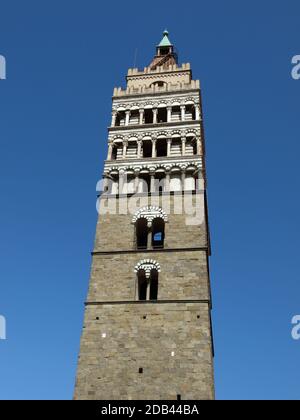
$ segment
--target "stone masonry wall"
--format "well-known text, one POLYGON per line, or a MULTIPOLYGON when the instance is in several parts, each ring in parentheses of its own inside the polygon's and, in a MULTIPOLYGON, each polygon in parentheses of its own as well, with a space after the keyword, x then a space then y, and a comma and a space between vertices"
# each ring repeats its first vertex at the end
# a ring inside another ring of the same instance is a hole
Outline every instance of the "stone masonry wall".
POLYGON ((102 399, 106 400, 123 399, 157 399, 176 400, 178 395, 183 399, 214 399, 210 321, 208 304, 202 303, 186 303, 146 303, 91 305, 87 305, 85 316, 75 393, 74 399, 102 399))
POLYGON ((207 247, 207 233, 205 218, 205 205, 203 191, 196 194, 186 194, 184 198, 180 195, 151 197, 143 196, 137 202, 135 198, 129 199, 127 197, 115 198, 102 198, 102 204, 103 208, 108 209, 105 214, 100 214, 97 225, 94 251, 115 251, 130 250, 135 248, 135 227, 132 221, 133 216, 136 210, 147 205, 155 205, 160 207, 168 214, 168 221, 165 225, 165 240, 164 249, 172 248, 201 247, 207 247), (125 214, 120 214, 119 208, 123 209, 125 214))
POLYGON ((205 251, 186 251, 164 252, 154 251, 149 253, 139 252, 133 253, 98 255, 94 255, 92 265, 88 301, 94 301, 98 302, 107 301, 129 301, 136 300, 136 294, 137 274, 133 271, 136 264, 144 259, 152 259, 156 261, 160 264, 161 270, 158 277, 158 300, 167 300, 198 299, 205 300, 209 299, 207 258, 205 251))

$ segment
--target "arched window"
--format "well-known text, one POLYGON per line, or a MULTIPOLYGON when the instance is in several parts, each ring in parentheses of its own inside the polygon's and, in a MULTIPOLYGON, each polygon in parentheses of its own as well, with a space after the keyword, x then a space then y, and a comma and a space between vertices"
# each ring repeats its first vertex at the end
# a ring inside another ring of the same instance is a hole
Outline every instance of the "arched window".
POLYGON ((163 219, 161 218, 155 218, 152 223, 152 247, 155 248, 163 248, 164 246, 165 227, 165 223, 163 219))
POLYGON ((138 249, 147 249, 148 231, 147 220, 144 218, 140 218, 136 223, 136 244, 138 249))
POLYGON ((158 296, 158 273, 156 269, 152 269, 151 271, 150 280, 150 300, 157 300, 158 296))
POLYGON ((112 149, 111 160, 115 160, 117 159, 118 149, 117 145, 115 144, 113 144, 112 149))
POLYGON ((118 126, 124 126, 125 124, 125 111, 118 111, 116 116, 116 120, 115 125, 118 126))
POLYGON ((162 157, 167 156, 167 140, 164 138, 159 138, 161 139, 157 139, 156 146, 156 156, 158 157, 162 157))
POLYGON ((136 299, 143 301, 147 300, 147 301, 151 300, 153 301, 158 299, 158 280, 160 269, 160 265, 154 260, 148 259, 150 260, 143 260, 138 263, 135 268, 135 272, 137 273, 137 290, 136 299))
POLYGON ((137 249, 146 249, 149 247, 157 248, 161 248, 164 246, 165 230, 165 224, 168 220, 166 213, 160 208, 156 206, 146 206, 138 210, 133 217, 132 222, 135 226, 136 244, 137 249))
POLYGON ((138 300, 146 300, 147 298, 147 280, 146 275, 144 270, 139 270, 138 275, 137 273, 138 279, 138 300))

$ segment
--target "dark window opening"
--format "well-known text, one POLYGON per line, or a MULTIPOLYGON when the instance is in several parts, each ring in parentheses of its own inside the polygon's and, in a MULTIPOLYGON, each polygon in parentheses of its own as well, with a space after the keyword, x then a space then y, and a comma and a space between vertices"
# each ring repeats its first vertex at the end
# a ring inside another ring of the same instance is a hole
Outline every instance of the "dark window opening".
POLYGON ((130 124, 138 124, 139 122, 139 110, 133 110, 132 112, 131 110, 130 117, 130 124))
POLYGON ((165 139, 158 139, 156 143, 157 158, 158 157, 168 156, 167 155, 167 140, 165 139))
POLYGON ((193 149, 193 154, 196 155, 197 153, 197 143, 194 139, 192 143, 193 149))
POLYGON ((170 48, 168 47, 160 47, 159 50, 159 54, 161 55, 165 55, 169 54, 170 50, 170 48))
POLYGON ((152 225, 152 244, 153 248, 163 248, 164 246, 164 235, 165 225, 164 220, 160 218, 157 218, 153 220, 152 225))
POLYGON ((157 300, 158 292, 158 274, 157 270, 152 270, 151 273, 150 290, 150 300, 157 300))
POLYGON ((195 113, 195 109, 194 105, 186 105, 185 111, 186 119, 195 120, 196 118, 195 113))
POLYGON ((163 108, 158 108, 157 119, 157 121, 158 123, 167 122, 167 112, 166 107, 161 107, 163 108))
POLYGON ((115 126, 118 126, 125 125, 125 111, 119 111, 118 113, 117 111, 115 126))
POLYGON ((144 114, 144 120, 145 124, 152 124, 153 122, 153 113, 152 109, 145 109, 144 114))
POLYGON ((179 106, 173 106, 172 109, 172 120, 175 121, 180 121, 181 119, 181 111, 179 106))
POLYGON ((148 233, 147 220, 143 218, 142 218, 138 220, 136 224, 136 238, 137 248, 140 249, 147 249, 147 243, 148 233))
POLYGON ((140 177, 140 179, 142 183, 142 191, 143 193, 147 193, 151 191, 150 190, 151 179, 149 174, 142 174, 140 177))
POLYGON ((164 173, 156 173, 155 176, 155 191, 160 193, 164 191, 165 191, 165 184, 166 180, 165 175, 164 173))
POLYGON ((139 372, 140 374, 143 373, 143 368, 139 368, 139 372))
POLYGON ((145 140, 142 145, 143 147, 143 157, 145 158, 152 157, 152 141, 150 140, 145 140))
POLYGON ((138 298, 143 301, 147 299, 147 280, 145 274, 146 273, 142 270, 140 270, 138 274, 138 298))
POLYGON ((155 81, 157 82, 153 82, 150 86, 153 86, 162 87, 166 85, 166 82, 160 81, 155 81))
POLYGON ((117 145, 114 144, 112 148, 112 151, 111 160, 115 160, 117 159, 117 155, 118 149, 117 145))

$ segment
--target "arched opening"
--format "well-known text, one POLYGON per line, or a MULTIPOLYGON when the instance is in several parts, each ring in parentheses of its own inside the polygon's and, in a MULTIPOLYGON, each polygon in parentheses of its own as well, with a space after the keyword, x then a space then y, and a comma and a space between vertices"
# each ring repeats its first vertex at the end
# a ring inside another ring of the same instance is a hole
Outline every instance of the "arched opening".
POLYGON ((157 122, 160 123, 167 122, 167 111, 166 107, 160 107, 162 108, 158 108, 157 118, 157 122))
POLYGON ((180 121, 181 119, 181 113, 180 106, 178 105, 172 107, 172 115, 171 120, 174 121, 180 121))
POLYGON ((171 173, 170 182, 170 190, 171 192, 180 191, 182 190, 181 179, 181 175, 179 171, 177 172, 173 172, 171 173))
POLYGON ((147 249, 148 230, 147 221, 145 218, 140 218, 136 223, 136 241, 137 249, 147 249))
POLYGON ((152 269, 151 271, 150 284, 150 300, 157 300, 158 296, 158 273, 156 269, 152 269))
POLYGON ((143 152, 143 157, 146 158, 152 157, 152 141, 150 140, 144 140, 142 144, 143 152))
POLYGON ((181 156, 182 154, 182 142, 180 137, 176 137, 172 139, 171 154, 173 156, 181 156))
POLYGON ((139 178, 140 178, 139 188, 139 192, 145 193, 149 193, 150 192, 151 184, 151 179, 149 174, 141 174, 139 178))
POLYGON ((137 144, 136 140, 131 140, 133 141, 129 141, 128 143, 126 155, 127 158, 136 158, 137 156, 137 144))
POLYGON ((125 124, 125 111, 118 111, 116 117, 115 127, 116 126, 124 126, 125 124))
POLYGON ((145 109, 144 112, 144 123, 147 124, 152 124, 153 122, 153 113, 152 109, 145 109))
POLYGON ((159 138, 161 139, 157 139, 156 146, 157 157, 162 157, 167 156, 167 140, 164 138, 159 138))
POLYGON ((165 173, 163 172, 156 172, 155 175, 155 192, 159 192, 160 193, 164 192, 166 188, 165 187, 166 180, 165 173))
POLYGON ((115 144, 113 144, 112 149, 111 160, 115 160, 117 159, 118 149, 117 145, 115 144))
POLYGON ((186 105, 185 110, 185 120, 190 121, 188 120, 193 120, 197 119, 195 117, 195 106, 192 104, 188 104, 190 105, 186 105))
POLYGON ((152 223, 152 247, 155 248, 162 248, 164 247, 165 227, 165 223, 163 219, 161 218, 155 218, 152 223))
POLYGON ((146 275, 144 270, 139 270, 138 275, 138 300, 146 300, 147 298, 147 280, 146 275))
POLYGON ((139 124, 139 110, 137 109, 135 110, 131 110, 130 115, 129 124, 131 125, 135 125, 139 124))
POLYGON ((185 154, 188 155, 196 155, 197 153, 197 145, 195 137, 192 136, 188 136, 186 141, 185 154))

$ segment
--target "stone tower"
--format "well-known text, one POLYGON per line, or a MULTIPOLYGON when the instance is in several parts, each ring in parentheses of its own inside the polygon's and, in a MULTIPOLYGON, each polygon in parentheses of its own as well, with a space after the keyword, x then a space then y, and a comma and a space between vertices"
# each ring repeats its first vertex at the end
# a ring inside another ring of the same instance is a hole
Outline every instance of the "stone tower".
POLYGON ((86 304, 74 399, 159 399, 171 400, 182 399, 214 399, 212 330, 210 317, 211 305, 208 257, 210 250, 206 197, 205 153, 199 80, 193 80, 190 64, 179 65, 174 48, 166 30, 151 63, 141 71, 136 68, 128 69, 126 89, 114 88, 112 104, 112 121, 108 131, 108 153, 104 168, 102 193, 98 201, 99 217, 96 230, 89 289, 86 304))

